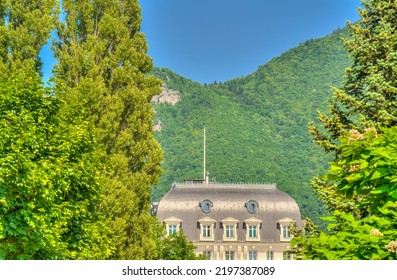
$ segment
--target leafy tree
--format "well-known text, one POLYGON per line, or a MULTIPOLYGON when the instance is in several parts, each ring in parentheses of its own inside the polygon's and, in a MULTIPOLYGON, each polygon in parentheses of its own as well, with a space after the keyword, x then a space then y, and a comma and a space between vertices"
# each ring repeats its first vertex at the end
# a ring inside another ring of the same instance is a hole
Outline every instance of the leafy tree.
POLYGON ((397 169, 397 158, 396 154, 397 150, 397 127, 386 129, 382 129, 379 134, 375 128, 368 128, 363 134, 351 129, 349 138, 343 142, 340 147, 341 151, 341 158, 337 161, 331 163, 331 167, 325 179, 337 182, 336 187, 337 191, 349 198, 356 195, 364 195, 359 207, 368 208, 371 214, 379 214, 379 207, 383 207, 387 202, 393 202, 397 200, 397 187, 395 183, 397 179, 396 173, 397 169))
POLYGON ((42 64, 39 55, 42 46, 46 44, 51 32, 55 26, 55 16, 57 12, 57 0, 46 0, 42 1, 30 0, 22 1, 16 0, 0 1, 0 76, 7 75, 10 71, 17 70, 21 71, 35 67, 36 71, 40 73, 42 64))
POLYGON ((195 253, 196 248, 192 242, 187 240, 185 234, 184 236, 183 230, 179 230, 178 232, 167 236, 161 239, 157 250, 159 259, 170 260, 201 260, 205 257, 201 255, 197 256, 195 253))
MULTIPOLYGON (((397 40, 397 10, 395 9, 396 1, 378 1, 368 0, 362 2, 364 9, 359 9, 360 19, 356 24, 348 23, 352 38, 345 41, 347 49, 353 61, 353 65, 347 68, 344 82, 342 88, 333 88, 333 97, 330 103, 330 115, 320 114, 319 119, 322 123, 322 129, 311 124, 310 131, 314 136, 316 142, 328 152, 333 151, 337 160, 340 156, 339 137, 347 137, 350 130, 364 131, 365 128, 372 127, 378 129, 382 127, 394 127, 397 123, 397 102, 396 98, 397 88, 397 51, 395 47, 397 40)), ((357 217, 364 217, 370 213, 369 209, 361 207, 361 202, 366 194, 359 193, 347 201, 345 195, 340 195, 334 191, 336 187, 317 177, 313 179, 312 185, 331 209, 338 209, 345 212, 350 211, 355 212, 357 217)))
POLYGON ((0 1, 0 132, 1 136, 0 143, 0 259, 101 259, 109 257, 112 246, 105 237, 106 229, 94 207, 99 201, 102 189, 99 179, 99 156, 95 148, 96 143, 91 125, 60 113, 60 108, 67 107, 60 88, 52 89, 44 88, 40 79, 41 63, 38 55, 41 48, 48 40, 51 30, 55 27, 56 1, 51 0, 39 1, 0 1))
POLYGON ((300 256, 309 259, 396 259, 396 210, 395 169, 396 113, 396 62, 397 52, 394 47, 397 40, 395 33, 396 19, 395 1, 369 1, 362 1, 364 8, 359 10, 361 18, 356 24, 349 24, 353 39, 346 41, 347 49, 353 59, 353 65, 347 69, 343 88, 333 89, 333 97, 330 104, 330 116, 320 113, 319 118, 323 124, 322 130, 311 124, 310 130, 316 141, 328 152, 333 151, 335 156, 327 176, 314 178, 312 185, 330 209, 334 210, 334 215, 326 219, 330 222, 328 234, 312 230, 309 234, 298 232, 292 243, 300 256))
POLYGON ((381 216, 374 215, 358 220, 350 213, 344 213, 336 209, 334 215, 326 219, 330 222, 329 229, 331 233, 317 232, 315 236, 310 236, 299 234, 293 239, 291 243, 295 248, 296 258, 300 259, 319 260, 343 260, 377 260, 381 259, 386 260, 397 259, 397 203, 390 203, 380 209, 383 212, 381 216))
POLYGON ((147 47, 144 36, 140 31, 140 7, 137 0, 74 1, 62 0, 65 22, 59 24, 58 32, 59 40, 54 47, 58 64, 55 69, 54 85, 66 89, 65 99, 70 104, 71 112, 64 110, 66 115, 77 113, 82 119, 95 125, 95 131, 98 141, 98 149, 105 151, 105 156, 102 160, 106 166, 102 175, 105 186, 104 196, 98 209, 105 217, 110 229, 109 238, 116 248, 112 258, 119 259, 150 259, 156 256, 154 235, 155 219, 149 215, 150 201, 150 185, 157 183, 161 169, 162 151, 153 136, 153 110, 150 103, 151 97, 160 91, 160 81, 147 73, 152 67, 151 59, 146 55, 147 47))
POLYGON ((64 104, 50 91, 43 88, 36 72, 32 70, 30 73, 23 72, 11 75, 8 79, 0 82, 0 132, 2 136, 0 140, 0 224, 2 230, 0 234, 0 259, 102 259, 109 255, 110 245, 104 237, 105 229, 94 209, 99 200, 101 191, 99 183, 99 168, 92 131, 86 122, 79 125, 71 124, 59 115, 59 107, 64 104))
POLYGON ((354 213, 346 213, 335 209, 334 215, 326 219, 330 222, 329 228, 330 233, 319 232, 312 230, 306 233, 298 232, 292 243, 299 258, 314 259, 397 259, 397 143, 397 127, 382 130, 379 135, 375 128, 367 129, 367 132, 362 134, 352 130, 349 137, 341 140, 340 150, 341 156, 340 160, 332 162, 331 167, 324 179, 335 183, 337 191, 348 198, 361 194, 365 195, 359 206, 371 209, 371 215, 359 219, 354 213))

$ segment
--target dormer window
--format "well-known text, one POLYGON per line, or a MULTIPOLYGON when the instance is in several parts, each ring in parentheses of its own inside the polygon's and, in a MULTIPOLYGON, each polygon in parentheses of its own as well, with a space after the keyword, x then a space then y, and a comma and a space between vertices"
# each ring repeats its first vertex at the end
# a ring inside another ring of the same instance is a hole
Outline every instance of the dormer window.
POLYGON ((235 225, 226 225, 225 228, 225 239, 234 239, 236 235, 235 234, 235 225))
POLYGON ((287 217, 278 221, 279 226, 280 230, 280 241, 290 241, 292 237, 291 233, 290 232, 290 228, 291 224, 295 221, 292 219, 287 217))
POLYGON ((291 238, 290 230, 290 226, 284 225, 282 225, 282 239, 286 239, 290 240, 291 238))
POLYGON ((212 232, 213 230, 211 225, 202 225, 202 235, 203 239, 210 239, 212 234, 212 232))
POLYGON ((167 225, 168 228, 167 233, 168 231, 168 235, 170 235, 177 232, 177 225, 173 224, 169 225, 167 225))
POLYGON ((257 239, 258 237, 258 225, 249 225, 248 228, 248 237, 251 239, 257 239))
POLYGON ((223 226, 223 240, 226 241, 237 241, 237 230, 238 220, 235 219, 231 217, 228 217, 228 218, 221 220, 221 222, 223 226))
POLYGON ((171 217, 164 220, 164 221, 166 225, 167 235, 172 235, 170 234, 177 233, 179 230, 182 222, 183 221, 173 216, 171 217))
POLYGON ((200 241, 213 241, 214 239, 214 227, 216 222, 215 220, 208 217, 206 217, 199 220, 198 221, 200 225, 200 241))
POLYGON ((254 217, 251 218, 246 220, 245 219, 246 233, 246 241, 260 241, 260 227, 262 223, 262 221, 254 217))

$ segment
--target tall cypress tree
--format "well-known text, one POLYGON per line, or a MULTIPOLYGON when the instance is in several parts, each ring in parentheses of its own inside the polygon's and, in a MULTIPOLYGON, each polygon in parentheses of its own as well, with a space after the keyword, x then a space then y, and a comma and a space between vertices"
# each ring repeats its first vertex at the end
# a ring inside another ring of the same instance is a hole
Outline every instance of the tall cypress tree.
POLYGON ((103 160, 107 167, 101 175, 106 185, 104 197, 99 209, 104 214, 111 229, 109 236, 116 249, 113 259, 149 259, 155 257, 155 241, 153 237, 155 221, 149 214, 150 200, 150 185, 157 183, 160 172, 160 163, 162 159, 162 152, 153 135, 152 119, 154 114, 150 103, 151 97, 160 92, 160 81, 147 73, 152 67, 152 61, 147 55, 147 46, 144 35, 140 32, 141 10, 137 0, 123 0, 79 1, 63 0, 63 9, 66 22, 59 24, 59 41, 54 45, 58 64, 55 69, 55 84, 66 89, 66 100, 78 111, 81 118, 95 125, 99 149, 103 150, 106 155, 103 160))
MULTIPOLYGON (((310 131, 314 136, 317 143, 324 148, 326 152, 334 152, 336 160, 340 157, 338 137, 348 137, 357 130, 357 136, 369 127, 379 128, 384 127, 391 127, 397 125, 397 51, 396 47, 397 41, 397 0, 362 0, 363 8, 358 10, 361 19, 356 24, 348 23, 352 38, 345 41, 347 50, 353 60, 353 65, 346 69, 346 75, 342 88, 333 88, 333 96, 329 106, 331 114, 320 113, 319 118, 322 127, 310 126, 310 131)), ((361 196, 355 196, 351 199, 346 199, 346 197, 335 192, 335 187, 318 178, 314 178, 311 184, 330 208, 345 211, 353 211, 359 216, 367 215, 367 209, 362 209, 360 205, 361 196)))

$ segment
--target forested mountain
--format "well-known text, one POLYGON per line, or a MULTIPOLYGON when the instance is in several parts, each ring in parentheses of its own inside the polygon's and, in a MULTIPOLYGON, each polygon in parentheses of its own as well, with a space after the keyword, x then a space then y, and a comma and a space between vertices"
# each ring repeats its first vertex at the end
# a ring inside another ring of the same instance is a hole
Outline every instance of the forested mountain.
POLYGON ((310 187, 310 181, 313 176, 323 173, 328 168, 327 159, 308 133, 308 122, 316 120, 317 110, 325 111, 327 99, 331 96, 331 86, 339 86, 342 80, 345 68, 351 64, 340 39, 349 35, 344 28, 320 39, 310 39, 260 67, 253 74, 225 82, 203 85, 180 76, 167 69, 155 68, 152 72, 163 81, 164 93, 180 97, 171 103, 161 102, 157 99, 153 102, 156 112, 155 123, 158 129, 155 136, 163 148, 165 155, 163 166, 164 171, 160 179, 160 184, 152 188, 152 200, 159 200, 174 181, 182 181, 189 178, 203 178, 203 127, 207 128, 207 169, 210 174, 210 181, 225 182, 269 182, 276 183, 278 188, 287 192, 298 202, 304 215, 319 223, 319 216, 325 210, 310 187))

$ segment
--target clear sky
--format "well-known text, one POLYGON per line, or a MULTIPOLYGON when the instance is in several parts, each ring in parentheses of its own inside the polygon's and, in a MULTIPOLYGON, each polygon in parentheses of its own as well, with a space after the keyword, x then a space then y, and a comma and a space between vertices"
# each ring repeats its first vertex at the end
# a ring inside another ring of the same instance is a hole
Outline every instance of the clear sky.
MULTIPOLYGON (((207 83, 224 81, 249 74, 273 58, 309 39, 323 37, 339 27, 344 27, 347 20, 354 21, 358 20, 358 14, 356 9, 360 4, 360 0, 139 0, 142 10, 142 23, 141 30, 145 33, 149 47, 149 55, 153 58, 155 66, 165 67, 192 80, 207 83)), ((43 48, 41 53, 44 61, 44 81, 48 80, 54 60, 49 45, 43 48)))
POLYGON ((273 58, 309 39, 323 37, 339 27, 345 27, 346 20, 353 21, 358 20, 357 8, 361 4, 360 0, 140 0, 143 20, 142 25, 142 30, 146 35, 149 48, 149 55, 153 58, 155 66, 166 67, 177 73, 195 81, 203 83, 211 83, 215 81, 224 81, 252 73, 261 65, 273 58))

